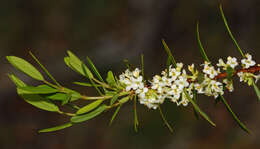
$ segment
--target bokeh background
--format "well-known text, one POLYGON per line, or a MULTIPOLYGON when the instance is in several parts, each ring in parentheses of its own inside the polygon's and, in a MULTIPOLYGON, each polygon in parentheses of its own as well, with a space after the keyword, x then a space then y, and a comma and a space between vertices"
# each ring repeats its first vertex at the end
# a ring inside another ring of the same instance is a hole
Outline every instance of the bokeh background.
MULTIPOLYGON (((127 59, 137 67, 140 63, 140 54, 144 53, 145 65, 145 71, 148 77, 158 73, 164 68, 167 56, 162 47, 161 38, 165 39, 170 48, 174 49, 174 54, 177 60, 188 64, 193 63, 198 64, 202 62, 195 38, 195 22, 200 21, 201 38, 210 58, 216 63, 218 58, 230 56, 240 57, 226 31, 218 9, 219 0, 165 0, 161 1, 155 0, 63 0, 52 1, 44 0, 2 0, 0 7, 0 53, 1 59, 0 68, 0 149, 65 149, 88 148, 105 149, 155 148, 168 149, 172 148, 213 149, 225 148, 230 149, 244 148, 249 149, 260 148, 260 105, 252 88, 248 87, 236 80, 234 93, 225 95, 233 109, 253 133, 249 136, 238 127, 222 104, 214 105, 214 98, 199 97, 199 105, 217 124, 216 128, 211 127, 205 120, 197 120, 193 115, 192 107, 185 108, 170 104, 165 104, 163 108, 167 118, 174 128, 174 133, 170 134, 162 122, 158 111, 149 110, 140 104, 137 108, 140 122, 139 132, 135 133, 133 129, 133 114, 131 104, 123 107, 113 125, 109 127, 108 124, 113 112, 108 112, 95 119, 55 133, 38 134, 37 130, 61 124, 67 121, 66 117, 34 108, 17 96, 15 86, 7 77, 7 73, 14 72, 28 84, 37 84, 37 82, 17 71, 9 65, 5 59, 6 55, 15 55, 33 62, 32 58, 28 55, 28 51, 32 51, 58 80, 68 87, 92 94, 96 93, 92 90, 72 85, 73 81, 83 81, 84 79, 66 67, 63 61, 67 49, 71 50, 83 59, 88 55, 94 62, 104 77, 109 69, 119 74, 125 69, 123 59, 127 59)), ((252 54, 259 64, 260 52, 260 23, 259 19, 260 9, 260 0, 222 0, 224 11, 234 35, 243 49, 252 54)))

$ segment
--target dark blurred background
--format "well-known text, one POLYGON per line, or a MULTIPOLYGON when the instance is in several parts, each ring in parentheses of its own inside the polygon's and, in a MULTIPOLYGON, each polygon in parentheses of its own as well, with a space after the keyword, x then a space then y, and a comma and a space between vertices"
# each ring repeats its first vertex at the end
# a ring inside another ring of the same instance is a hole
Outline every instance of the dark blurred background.
MULTIPOLYGON (((95 119, 55 133, 38 134, 37 130, 54 126, 69 121, 66 117, 53 113, 40 110, 28 104, 17 96, 15 86, 7 77, 7 72, 13 72, 29 84, 34 84, 38 83, 11 67, 4 58, 8 55, 15 55, 33 62, 32 58, 28 55, 28 51, 32 51, 58 80, 68 87, 93 94, 93 90, 75 86, 70 82, 84 80, 80 76, 68 69, 63 62, 63 58, 66 54, 66 50, 71 50, 83 59, 88 55, 94 62, 104 76, 108 70, 113 70, 119 74, 124 70, 123 59, 127 59, 137 67, 140 63, 140 54, 144 54, 146 75, 150 77, 164 69, 166 56, 161 43, 161 38, 165 39, 170 48, 174 49, 174 54, 177 60, 187 64, 194 63, 198 64, 202 62, 195 38, 195 31, 196 21, 200 21, 201 38, 209 56, 216 63, 218 58, 230 56, 240 57, 226 31, 218 9, 219 0, 161 0, 79 0, 75 1, 69 0, 46 1, 40 0, 2 0, 0 7, 0 53, 1 59, 0 74, 0 149, 64 149, 87 148, 107 149, 154 148, 168 149, 172 148, 217 149, 222 148, 233 149, 244 148, 248 149, 259 148, 260 144, 260 105, 252 88, 235 80, 235 93, 225 95, 233 109, 252 132, 251 136, 243 132, 233 120, 222 104, 214 105, 214 99, 200 96, 199 101, 200 106, 217 124, 216 128, 211 127, 205 120, 197 120, 193 115, 192 107, 185 108, 178 107, 174 104, 166 104, 162 107, 169 121, 174 126, 174 133, 170 134, 162 122, 158 111, 149 110, 141 104, 137 107, 140 123, 139 132, 135 133, 133 129, 133 113, 130 105, 126 106, 120 111, 119 116, 110 128, 108 124, 113 112, 108 112, 95 119)), ((253 55, 256 61, 260 58, 260 44, 259 40, 260 28, 259 16, 260 12, 260 0, 222 0, 222 4, 227 18, 234 35, 243 49, 253 55)))

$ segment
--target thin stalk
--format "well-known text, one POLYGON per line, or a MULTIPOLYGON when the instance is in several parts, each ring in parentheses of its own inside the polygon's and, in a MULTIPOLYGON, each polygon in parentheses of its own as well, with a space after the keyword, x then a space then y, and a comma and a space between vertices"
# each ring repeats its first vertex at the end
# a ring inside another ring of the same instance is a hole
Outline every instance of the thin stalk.
POLYGON ((135 94, 133 98, 134 98, 133 110, 134 112, 134 128, 137 133, 138 130, 137 126, 139 125, 137 114, 136 101, 136 96, 135 94))
POLYGON ((165 125, 167 126, 171 133, 173 133, 173 129, 168 122, 165 117, 162 111, 160 105, 158 108, 163 121, 164 121, 165 125))
POLYGON ((62 111, 58 111, 59 114, 67 115, 68 116, 72 116, 70 117, 75 116, 76 116, 76 114, 64 112, 62 111))
POLYGON ((222 8, 222 5, 220 5, 220 10, 222 18, 224 22, 226 28, 230 37, 234 43, 240 53, 244 58, 245 56, 243 52, 238 43, 234 37, 230 29, 225 16, 222 8))
POLYGON ((96 79, 97 78, 92 78, 92 80, 93 80, 97 83, 106 88, 114 90, 116 89, 113 88, 109 85, 96 79))
POLYGON ((40 66, 44 71, 50 78, 50 79, 54 81, 56 85, 57 84, 59 86, 61 86, 56 80, 49 72, 40 62, 36 57, 36 55, 35 57, 31 51, 29 51, 29 53, 32 57, 40 66))

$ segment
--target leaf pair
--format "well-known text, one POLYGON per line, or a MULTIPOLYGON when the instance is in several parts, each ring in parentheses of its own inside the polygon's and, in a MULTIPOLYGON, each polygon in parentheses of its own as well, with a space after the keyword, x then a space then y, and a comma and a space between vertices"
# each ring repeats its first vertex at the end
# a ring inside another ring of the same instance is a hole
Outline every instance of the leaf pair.
POLYGON ((42 89, 43 90, 34 90, 36 89, 32 87, 26 86, 26 84, 14 75, 12 74, 8 76, 10 77, 9 78, 15 83, 17 87, 18 93, 26 102, 40 109, 53 112, 58 112, 60 111, 57 105, 56 105, 49 100, 44 98, 37 94, 41 93, 45 94, 46 93, 52 93, 56 92, 56 90, 46 86, 40 86, 35 88, 42 89))

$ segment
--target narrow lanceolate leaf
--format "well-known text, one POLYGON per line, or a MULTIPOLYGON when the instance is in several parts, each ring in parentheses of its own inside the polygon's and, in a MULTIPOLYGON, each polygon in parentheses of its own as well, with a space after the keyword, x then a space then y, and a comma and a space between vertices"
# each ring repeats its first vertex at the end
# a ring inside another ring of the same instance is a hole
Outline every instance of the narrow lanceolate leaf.
POLYGON ((118 99, 119 95, 118 97, 118 94, 115 94, 111 99, 110 101, 110 105, 114 104, 118 99))
POLYGON ((63 106, 71 101, 72 97, 72 94, 68 93, 70 94, 67 94, 67 99, 66 97, 64 101, 63 99, 61 105, 63 106))
POLYGON ((171 63, 171 65, 172 63, 175 68, 177 65, 175 60, 171 52, 171 51, 168 46, 164 40, 162 40, 162 41, 164 48, 168 55, 168 58, 171 63))
POLYGON ((119 111, 122 105, 119 105, 116 109, 110 121, 109 126, 111 126, 113 122, 119 111))
POLYGON ((195 110, 205 119, 213 126, 215 127, 216 126, 214 122, 210 121, 212 120, 207 116, 207 114, 202 111, 197 104, 193 101, 185 89, 184 92, 189 101, 191 102, 195 110))
POLYGON ((100 81, 104 82, 103 78, 102 77, 97 69, 94 64, 88 56, 87 58, 87 62, 89 63, 90 67, 93 71, 100 81))
POLYGON ((47 85, 41 85, 34 87, 35 86, 31 86, 19 87, 17 89, 19 94, 47 94, 54 93, 58 92, 58 90, 47 85))
POLYGON ((160 105, 158 108, 162 119, 167 127, 170 131, 172 133, 173 133, 173 129, 166 119, 163 113, 161 107, 160 109, 160 105))
POLYGON ((25 60, 21 58, 14 56, 8 56, 6 57, 7 59, 14 67, 23 72, 29 76, 37 80, 43 81, 44 79, 40 72, 31 64, 25 60))
POLYGON ((64 93, 56 93, 54 94, 42 95, 43 97, 49 99, 53 100, 62 101, 66 100, 68 97, 68 95, 64 93))
MULTIPOLYGON (((84 76, 86 76, 86 74, 85 74, 83 69, 82 66, 83 63, 82 62, 79 58, 70 51, 68 51, 68 53, 69 57, 64 59, 65 63, 75 71, 79 73, 84 76)), ((89 78, 93 78, 93 76, 90 70, 85 66, 84 66, 89 78)))
POLYGON ((200 50, 200 52, 202 56, 204 61, 209 61, 209 60, 206 54, 200 39, 199 28, 199 23, 197 23, 196 30, 196 34, 197 40, 200 50))
POLYGON ((72 96, 71 97, 70 101, 75 101, 81 98, 81 94, 76 91, 66 88, 63 88, 64 90, 67 94, 68 95, 72 96))
POLYGON ((105 110, 107 109, 107 106, 106 105, 102 105, 98 107, 98 108, 91 112, 86 114, 80 115, 75 116, 71 118, 71 122, 76 123, 78 123, 86 121, 91 119, 99 115, 105 110))
POLYGON ((68 63, 69 67, 70 66, 75 70, 81 74, 84 75, 83 71, 81 66, 82 64, 81 60, 74 54, 70 51, 67 51, 68 55, 69 55, 69 59, 67 58, 68 59, 64 59, 66 64, 68 63))
MULTIPOLYGON (((73 82, 74 84, 82 86, 90 87, 94 86, 92 84, 83 82, 73 82)), ((101 85, 96 84, 97 87, 101 87, 101 85)))
POLYGON ((40 64, 40 66, 44 71, 53 81, 54 82, 59 86, 61 86, 56 80, 49 72, 40 62, 37 58, 38 57, 34 56, 32 52, 29 52, 29 53, 32 57, 38 64, 39 66, 40 64))
POLYGON ((40 133, 52 132, 64 129, 72 126, 72 123, 70 122, 68 123, 66 123, 62 125, 57 126, 50 128, 44 129, 37 131, 40 133))
MULTIPOLYGON (((197 100, 197 91, 195 90, 193 90, 193 96, 194 94, 193 99, 193 100, 196 104, 197 100)), ((199 115, 197 111, 193 108, 194 116, 197 118, 195 119, 199 119, 199 115)))
POLYGON ((8 74, 8 77, 14 82, 17 87, 25 87, 26 85, 24 82, 14 75, 12 74, 8 74))
POLYGON ((143 79, 144 77, 144 56, 145 55, 141 54, 141 72, 143 79))
POLYGON ((90 79, 93 79, 94 77, 90 70, 89 69, 86 65, 82 63, 82 68, 84 76, 85 76, 90 79))
POLYGON ((137 133, 138 130, 138 125, 139 125, 137 113, 136 100, 136 96, 134 96, 134 102, 133 106, 134 116, 134 128, 137 133))
POLYGON ((253 86, 259 101, 260 101, 260 91, 256 84, 255 83, 254 81, 252 84, 253 86))
POLYGON ((99 88, 98 87, 93 80, 92 81, 93 76, 89 70, 87 69, 86 65, 82 63, 82 67, 84 75, 88 78, 89 78, 90 81, 93 87, 97 90, 100 95, 103 95, 99 88))
POLYGON ((242 129, 248 133, 250 133, 250 132, 244 124, 240 121, 236 115, 232 110, 231 107, 230 107, 225 99, 221 94, 220 96, 222 102, 223 102, 227 109, 229 111, 233 118, 238 124, 241 128, 242 129))
POLYGON ((108 84, 112 86, 116 86, 116 82, 112 71, 108 71, 107 77, 106 80, 108 84))
POLYGON ((58 106, 53 103, 49 100, 42 97, 38 95, 32 94, 23 94, 21 95, 20 95, 26 102, 40 109, 53 112, 59 112, 59 110, 58 106))
POLYGON ((79 115, 82 114, 86 113, 90 111, 91 111, 99 106, 104 100, 100 99, 101 100, 97 100, 79 109, 79 110, 75 113, 79 115))
POLYGON ((130 98, 130 96, 126 96, 128 97, 125 97, 119 100, 119 103, 122 104, 126 103, 130 98))
POLYGON ((220 12, 224 23, 230 37, 235 45, 237 49, 244 58, 245 56, 242 50, 234 37, 230 29, 225 16, 222 8, 222 5, 220 5, 220 12))

